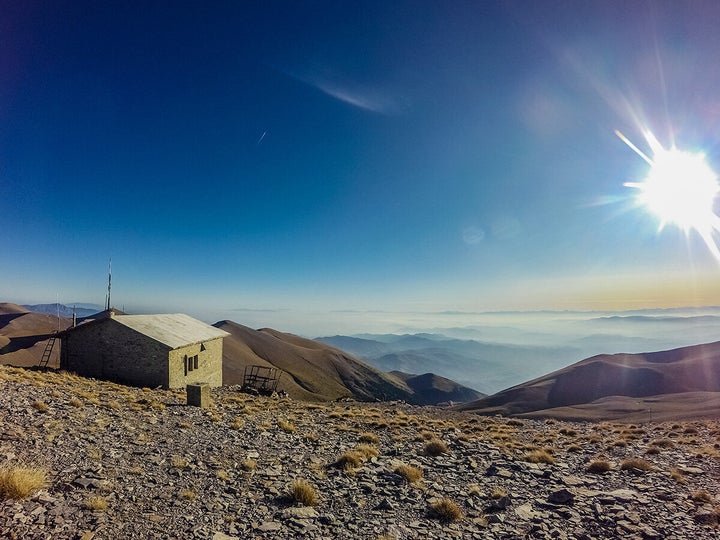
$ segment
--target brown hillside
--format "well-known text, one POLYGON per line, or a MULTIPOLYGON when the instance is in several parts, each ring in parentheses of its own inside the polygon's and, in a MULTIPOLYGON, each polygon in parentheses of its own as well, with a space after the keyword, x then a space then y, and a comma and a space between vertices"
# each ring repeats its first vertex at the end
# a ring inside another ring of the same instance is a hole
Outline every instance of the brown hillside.
POLYGON ((28 313, 29 311, 25 308, 19 305, 12 303, 0 303, 0 315, 12 314, 19 313, 28 313))
POLYGON ((619 421, 636 423, 657 422, 674 422, 707 419, 716 419, 720 410, 720 392, 684 392, 680 393, 635 398, 624 396, 608 396, 589 403, 546 409, 515 415, 520 418, 537 419, 550 417, 566 421, 619 421))
POLYGON ((720 342, 651 353, 600 355, 589 358, 550 374, 508 389, 486 398, 464 405, 459 408, 486 413, 519 414, 592 403, 610 396, 624 396, 630 398, 678 394, 689 392, 720 392, 720 342))
POLYGON ((245 367, 254 364, 279 368, 283 373, 279 387, 293 397, 300 399, 333 400, 344 397, 352 397, 363 400, 381 399, 386 400, 397 399, 413 401, 412 391, 402 382, 371 367, 341 351, 314 341, 269 329, 255 330, 231 321, 219 321, 215 326, 230 333, 224 340, 223 351, 223 384, 241 384, 245 367))
MULTIPOLYGON (((36 365, 39 361, 45 348, 47 341, 58 330, 58 318, 53 315, 31 312, 15 304, 5 303, 0 303, 0 363, 21 366, 29 366, 36 365)), ((68 319, 60 318, 59 328, 63 330, 71 324, 68 319)), ((59 346, 57 346, 51 357, 50 364, 54 365, 57 361, 59 346)))

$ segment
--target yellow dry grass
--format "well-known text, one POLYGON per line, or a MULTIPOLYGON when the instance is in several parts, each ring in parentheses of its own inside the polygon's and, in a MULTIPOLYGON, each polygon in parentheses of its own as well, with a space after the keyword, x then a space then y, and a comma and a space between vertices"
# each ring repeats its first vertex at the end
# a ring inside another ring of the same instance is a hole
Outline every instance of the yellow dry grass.
POLYGON ((434 516, 444 522, 453 522, 463 518, 463 513, 459 506, 455 502, 448 498, 443 498, 430 505, 431 510, 434 516))
POLYGON ((424 453, 429 456, 438 456, 449 451, 447 444, 443 441, 439 439, 432 439, 427 442, 424 446, 424 453))
POLYGON ((40 468, 20 466, 3 466, 0 470, 0 498, 8 499, 22 499, 27 497, 36 491, 45 487, 47 483, 45 470, 40 468))
POLYGON ((85 500, 84 504, 85 508, 93 511, 102 512, 107 510, 109 505, 107 500, 105 497, 97 496, 90 496, 85 500))
POLYGON ((539 450, 534 450, 527 453, 523 456, 523 460, 532 463, 536 463, 555 464, 556 462, 553 456, 546 450, 542 449, 537 449, 539 450))
POLYGON ((318 502, 318 497, 315 489, 307 480, 301 479, 295 479, 290 485, 288 489, 288 496, 293 502, 302 504, 306 506, 315 506, 318 502))
POLYGON ((621 462, 620 467, 621 470, 633 470, 645 472, 651 471, 655 469, 654 465, 648 461, 641 458, 626 458, 621 462))
POLYGON ((423 472, 418 468, 410 465, 404 464, 400 464, 394 469, 394 473, 399 475, 405 479, 407 483, 411 484, 415 484, 421 481, 423 477, 423 472))
POLYGON ((590 473, 601 474, 607 472, 612 468, 611 463, 606 460, 600 459, 595 459, 587 465, 585 470, 590 473))

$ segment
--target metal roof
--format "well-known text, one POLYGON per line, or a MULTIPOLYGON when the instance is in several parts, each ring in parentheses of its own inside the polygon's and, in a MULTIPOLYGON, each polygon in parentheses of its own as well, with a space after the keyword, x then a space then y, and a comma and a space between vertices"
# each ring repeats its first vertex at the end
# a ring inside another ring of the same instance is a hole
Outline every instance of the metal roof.
POLYGON ((184 314, 127 315, 115 315, 111 319, 168 346, 173 349, 200 342, 223 337, 230 335, 229 333, 214 327, 184 314))

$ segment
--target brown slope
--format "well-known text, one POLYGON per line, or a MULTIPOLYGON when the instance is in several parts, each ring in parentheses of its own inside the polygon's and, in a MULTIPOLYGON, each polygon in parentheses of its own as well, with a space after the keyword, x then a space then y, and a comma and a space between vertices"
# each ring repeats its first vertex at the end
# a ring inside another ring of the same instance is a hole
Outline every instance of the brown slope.
POLYGON ((279 387, 295 398, 302 399, 333 400, 344 397, 352 397, 363 400, 390 399, 413 400, 412 391, 402 382, 371 367, 341 351, 314 341, 269 329, 255 330, 231 321, 219 321, 215 326, 230 333, 224 340, 223 351, 223 384, 241 384, 245 367, 254 364, 278 368, 283 372, 279 387))
POLYGON ((690 392, 720 392, 720 342, 715 342, 653 353, 600 355, 589 358, 547 375, 500 392, 494 395, 460 407, 462 409, 488 413, 518 414, 590 403, 609 396, 624 396, 632 398, 690 392))
MULTIPOLYGON (((60 318, 59 325, 57 316, 31 312, 14 304, 2 303, 0 307, 0 363, 21 366, 30 366, 38 364, 41 358, 48 339, 58 331, 58 326, 62 330, 68 327, 70 323, 69 319, 60 318)), ((50 365, 55 365, 58 359, 59 351, 59 345, 56 346, 50 359, 50 365)))
POLYGON ((619 421, 636 423, 651 422, 676 422, 708 418, 717 419, 720 408, 720 392, 685 392, 672 394, 657 395, 638 398, 623 396, 608 396, 589 403, 545 409, 516 415, 521 418, 540 419, 549 417, 566 421, 619 421))
POLYGON ((12 303, 4 303, 0 302, 0 315, 3 315, 17 313, 27 313, 30 311, 25 308, 19 305, 12 303))

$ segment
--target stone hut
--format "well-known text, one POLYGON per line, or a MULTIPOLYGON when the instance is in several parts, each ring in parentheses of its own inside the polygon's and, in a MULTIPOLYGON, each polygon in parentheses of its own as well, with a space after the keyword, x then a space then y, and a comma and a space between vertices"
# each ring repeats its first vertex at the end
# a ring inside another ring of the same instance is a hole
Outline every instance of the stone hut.
POLYGON ((117 315, 110 311, 100 317, 60 333, 61 343, 60 368, 84 376, 144 387, 183 388, 188 384, 205 383, 214 386, 222 386, 222 340, 228 333, 183 314, 133 315, 117 315))

